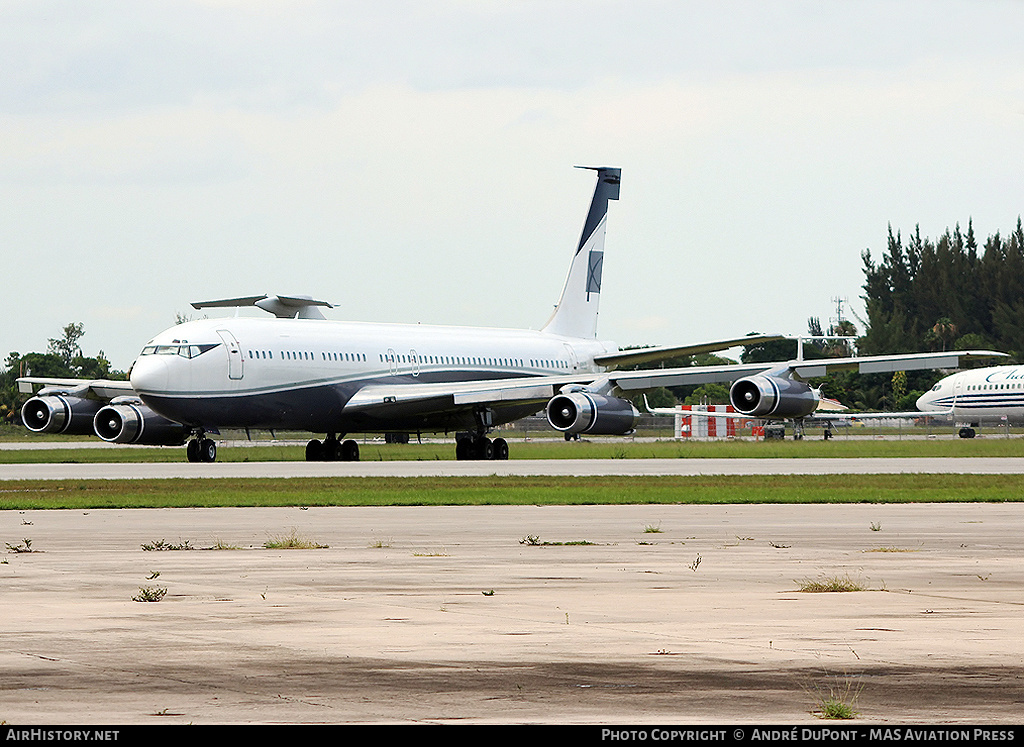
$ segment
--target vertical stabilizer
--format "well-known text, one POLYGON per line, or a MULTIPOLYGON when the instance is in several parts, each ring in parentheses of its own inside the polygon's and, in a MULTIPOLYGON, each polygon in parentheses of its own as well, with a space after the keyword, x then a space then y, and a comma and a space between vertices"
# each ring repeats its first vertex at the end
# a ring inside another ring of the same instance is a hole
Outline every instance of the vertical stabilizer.
POLYGON ((597 333, 598 311, 601 287, 606 221, 609 200, 618 200, 621 169, 602 167, 579 167, 597 171, 598 180, 582 234, 559 301, 552 316, 542 330, 549 333, 578 338, 595 338, 597 333))

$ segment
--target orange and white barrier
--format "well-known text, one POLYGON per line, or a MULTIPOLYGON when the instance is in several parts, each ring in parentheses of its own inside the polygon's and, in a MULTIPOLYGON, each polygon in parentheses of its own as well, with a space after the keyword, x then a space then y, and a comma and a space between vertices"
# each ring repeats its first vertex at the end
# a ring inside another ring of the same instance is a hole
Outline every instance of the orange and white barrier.
POLYGON ((680 438, 724 438, 736 436, 738 427, 743 427, 744 421, 735 417, 726 418, 701 416, 688 414, 693 412, 736 413, 735 409, 730 405, 682 405, 675 418, 675 437, 680 438))

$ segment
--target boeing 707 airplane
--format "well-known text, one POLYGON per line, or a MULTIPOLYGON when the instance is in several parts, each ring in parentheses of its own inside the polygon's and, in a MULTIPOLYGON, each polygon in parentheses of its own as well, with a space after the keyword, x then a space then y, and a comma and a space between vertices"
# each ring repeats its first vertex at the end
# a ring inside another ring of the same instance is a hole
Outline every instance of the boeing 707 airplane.
POLYGON ((308 296, 262 295, 192 303, 196 309, 256 306, 272 316, 200 319, 176 325, 151 339, 131 367, 129 381, 20 378, 19 385, 26 394, 43 386, 22 408, 23 422, 31 431, 96 435, 109 442, 187 446, 188 461, 209 462, 216 460, 216 441, 209 436, 227 428, 304 431, 327 436, 308 441, 306 460, 358 461, 358 443, 345 434, 401 432, 455 432, 457 459, 508 459, 509 448, 504 438, 489 439, 490 429, 545 409, 550 426, 570 437, 579 434, 627 434, 634 430, 639 413, 626 397, 654 387, 729 381, 744 412, 753 416, 801 417, 815 410, 819 396, 804 380, 838 368, 856 368, 863 372, 956 367, 962 358, 991 353, 979 351, 627 371, 620 366, 780 339, 780 335, 747 336, 693 345, 625 350, 596 336, 609 202, 619 198, 620 168, 586 167, 596 172, 597 184, 557 307, 541 330, 328 321, 320 310, 332 305, 308 296))

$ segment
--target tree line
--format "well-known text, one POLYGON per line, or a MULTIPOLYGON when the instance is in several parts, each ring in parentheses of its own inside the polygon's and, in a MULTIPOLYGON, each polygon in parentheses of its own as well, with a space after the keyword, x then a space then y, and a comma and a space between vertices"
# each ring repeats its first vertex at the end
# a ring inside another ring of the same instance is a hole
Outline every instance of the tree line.
POLYGON ((4 362, 4 367, 0 374, 0 419, 7 423, 16 418, 21 406, 29 396, 18 392, 16 379, 22 376, 35 376, 53 378, 112 379, 127 379, 126 373, 112 369, 109 361, 101 349, 96 356, 89 357, 84 355, 80 342, 85 333, 83 324, 72 322, 64 327, 60 336, 48 340, 47 353, 34 352, 26 353, 10 352, 4 362))
POLYGON ((917 351, 987 348, 1009 353, 1018 361, 1024 353, 1024 228, 1019 217, 1016 228, 1004 238, 997 232, 988 238, 980 250, 971 222, 963 233, 959 225, 933 240, 921 236, 919 225, 906 240, 889 226, 887 250, 876 263, 868 249, 862 253, 865 277, 866 333, 857 344, 862 355, 917 351))

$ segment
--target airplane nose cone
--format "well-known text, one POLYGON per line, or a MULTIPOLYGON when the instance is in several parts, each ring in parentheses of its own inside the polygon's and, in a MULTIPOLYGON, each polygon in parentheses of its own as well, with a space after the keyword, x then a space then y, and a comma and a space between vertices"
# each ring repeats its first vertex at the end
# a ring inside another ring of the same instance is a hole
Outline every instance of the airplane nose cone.
POLYGON ((130 383, 138 394, 166 392, 168 379, 168 369, 166 356, 146 355, 138 358, 133 365, 130 376, 130 383))
POLYGON ((931 392, 926 392, 917 399, 916 406, 919 411, 926 411, 932 409, 931 402, 931 392))

